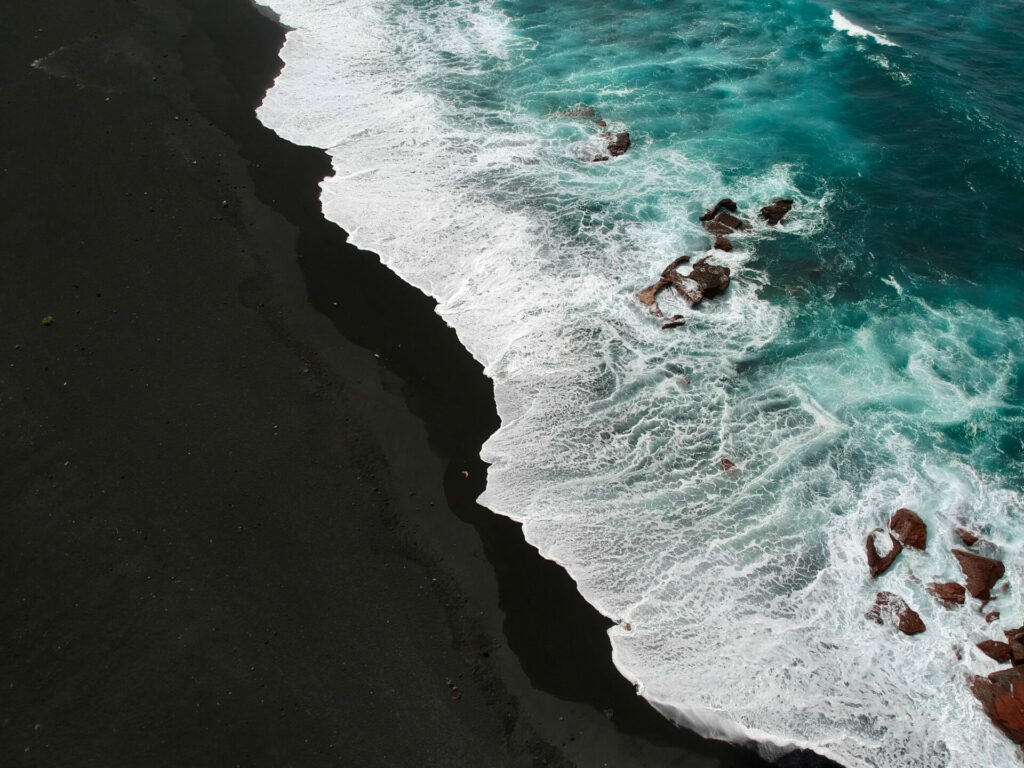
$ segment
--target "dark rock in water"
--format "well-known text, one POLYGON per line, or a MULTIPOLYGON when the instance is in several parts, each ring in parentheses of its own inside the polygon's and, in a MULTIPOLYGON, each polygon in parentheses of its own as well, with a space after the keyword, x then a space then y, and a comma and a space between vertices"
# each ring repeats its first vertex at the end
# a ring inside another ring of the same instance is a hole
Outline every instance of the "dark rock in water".
POLYGON ((739 209, 736 203, 730 199, 726 198, 721 200, 712 208, 706 211, 699 219, 702 222, 711 220, 723 209, 734 213, 739 209))
POLYGON ((717 235, 714 241, 713 248, 722 251, 729 252, 733 250, 733 246, 730 240, 723 235, 717 235))
POLYGON ((708 264, 706 257, 695 263, 686 280, 697 283, 697 290, 689 286, 676 284, 676 288, 690 301, 693 306, 697 306, 704 299, 709 299, 724 293, 730 282, 730 271, 728 267, 708 264))
POLYGON ((911 608, 900 596, 884 591, 877 594, 875 603, 865 616, 879 624, 887 623, 894 624, 904 634, 911 635, 924 632, 926 628, 918 613, 911 608))
POLYGON ((663 316, 655 298, 661 290, 671 285, 682 296, 696 306, 705 298, 712 298, 724 292, 729 284, 730 270, 726 267, 707 264, 707 257, 695 263, 689 275, 685 276, 680 275, 677 269, 680 265, 689 261, 689 256, 681 256, 675 260, 662 272, 662 276, 657 282, 638 293, 636 298, 653 314, 658 317, 663 316))
POLYGON ((624 155, 631 145, 630 133, 626 132, 615 134, 604 134, 601 136, 607 140, 607 148, 610 155, 614 157, 624 155))
POLYGON ((552 113, 554 117, 567 118, 592 118, 595 114, 594 108, 581 104, 571 108, 562 110, 557 110, 552 113))
POLYGON ((889 567, 903 549, 903 545, 894 537, 888 533, 892 546, 891 550, 887 554, 883 555, 878 552, 875 546, 875 533, 886 533, 880 528, 870 532, 866 540, 866 548, 867 560, 871 577, 875 578, 889 568, 889 567))
POLYGON ((965 588, 961 585, 955 582, 949 582, 947 583, 932 583, 927 586, 927 591, 938 599, 943 606, 948 609, 958 605, 963 605, 965 601, 965 588))
POLYGON ((1024 626, 1014 630, 1008 630, 1004 632, 1007 639, 1010 651, 1011 660, 1015 667, 1024 664, 1024 626))
POLYGON ((785 216, 793 207, 793 200, 789 199, 776 199, 770 205, 763 207, 760 211, 761 217, 766 220, 769 225, 773 226, 779 224, 785 216))
POLYGON ((665 330, 683 326, 685 322, 682 315, 677 314, 672 317, 669 321, 665 323, 661 326, 662 330, 665 330))
POLYGON ((977 647, 984 653, 991 658, 1000 663, 1004 663, 1010 661, 1011 653, 1009 644, 1003 642, 992 640, 986 640, 977 643, 977 647))
POLYGON ((597 155, 589 159, 592 162, 602 162, 610 160, 610 157, 605 155, 597 155))
POLYGON ((984 711, 1000 731, 1017 744, 1024 743, 1024 668, 1015 667, 991 673, 988 677, 974 677, 971 688, 972 692, 981 703, 984 711))
POLYGON ((711 235, 721 236, 731 234, 734 230, 726 225, 715 220, 710 220, 705 222, 704 223, 704 227, 711 235))
POLYGON ((1001 615, 999 611, 993 611, 985 615, 985 620, 987 623, 991 623, 999 619, 1001 615))
POLYGON ((671 280, 679 276, 676 271, 678 267, 690 261, 690 258, 687 254, 682 256, 678 257, 665 268, 662 272, 662 277, 671 280))
POLYGON ((662 277, 655 283, 639 292, 637 298, 641 304, 645 306, 655 317, 662 317, 662 313, 656 299, 658 292, 672 284, 672 280, 668 278, 662 277))
POLYGON ((728 235, 736 231, 747 230, 751 226, 745 221, 724 210, 717 213, 713 218, 703 219, 703 225, 706 231, 713 235, 719 236, 728 235))
POLYGON ((959 527, 954 530, 958 536, 966 546, 972 546, 981 538, 975 533, 964 528, 959 527))
POLYGON ((926 525, 916 513, 909 509, 901 508, 895 512, 889 523, 889 527, 899 541, 906 547, 922 550, 926 548, 926 525))
POLYGON ((952 553, 957 559, 966 578, 966 589, 972 596, 986 601, 991 599, 990 590, 1004 574, 1005 570, 1004 565, 998 560, 984 557, 958 549, 951 549, 952 553))
POLYGON ((598 120, 594 122, 597 127, 603 128, 607 127, 607 124, 605 120, 601 119, 598 120))

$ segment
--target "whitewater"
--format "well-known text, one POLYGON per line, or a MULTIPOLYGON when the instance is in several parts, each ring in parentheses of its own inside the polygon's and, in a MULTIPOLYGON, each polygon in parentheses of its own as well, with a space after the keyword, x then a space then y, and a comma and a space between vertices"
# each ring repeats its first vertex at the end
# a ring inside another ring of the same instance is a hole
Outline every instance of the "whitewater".
MULTIPOLYGON (((482 505, 522 522, 527 540, 570 572, 584 598, 617 623, 609 632, 615 665, 661 713, 710 737, 759 742, 769 758, 793 746, 808 747, 850 767, 1018 766, 1020 752, 984 715, 967 682, 998 667, 974 645, 1024 622, 1020 522, 1024 508, 1024 323, 1021 302, 1024 233, 1008 214, 1020 214, 1022 114, 1011 101, 979 94, 992 72, 948 72, 975 54, 927 47, 959 5, 943 2, 916 15, 875 3, 839 9, 810 2, 701 4, 694 2, 537 3, 528 1, 264 0, 290 29, 281 56, 286 64, 257 114, 285 140, 326 149, 336 172, 320 185, 324 213, 404 279, 438 300, 438 311, 492 378, 501 426, 481 450, 491 469, 482 505), (698 215, 726 196, 754 226, 711 260, 733 270, 729 291, 695 309, 662 293, 665 315, 683 314, 686 326, 665 332, 634 298, 674 257, 708 250, 698 215), (1007 566, 1008 592, 998 594, 999 624, 988 624, 975 602, 946 611, 924 590, 927 582, 963 580, 952 554, 957 525, 980 532, 1007 566), (877 582, 867 575, 863 540, 901 506, 915 509, 930 527, 926 552, 905 552, 877 582), (929 627, 912 638, 864 619, 879 588, 900 593, 929 627), (585 162, 605 131, 630 131, 632 148, 609 162, 585 162), (796 201, 782 227, 769 227, 755 214, 778 196, 796 201), (977 216, 959 220, 944 192, 969 195, 977 216), (593 106, 595 119, 559 118, 556 111, 593 106), (738 473, 721 472, 721 458, 735 462, 738 473)), ((967 3, 971 25, 992 21, 967 3)))

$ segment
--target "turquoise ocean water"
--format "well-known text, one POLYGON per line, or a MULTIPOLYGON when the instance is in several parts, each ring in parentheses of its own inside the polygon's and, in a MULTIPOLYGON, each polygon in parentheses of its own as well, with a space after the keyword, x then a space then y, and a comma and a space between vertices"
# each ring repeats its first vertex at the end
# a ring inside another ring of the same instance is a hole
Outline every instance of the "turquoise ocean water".
POLYGON ((483 448, 492 470, 482 504, 523 522, 528 539, 569 571, 585 597, 619 624, 610 631, 615 664, 667 716, 714 737, 813 747, 848 766, 1012 766, 1020 752, 994 729, 968 691, 968 678, 997 668, 973 644, 1024 622, 1021 592, 1024 494, 1024 8, 1019 0, 901 2, 583 1, 267 0, 291 28, 282 56, 286 64, 259 117, 287 139, 327 149, 337 174, 323 183, 324 212, 399 274, 439 300, 439 311, 493 378, 502 427, 483 448), (683 313, 686 327, 664 332, 634 299, 673 258, 709 247, 696 217, 721 197, 732 197, 755 228, 711 259, 733 269, 729 293, 694 310, 667 297, 665 314, 683 313), (927 583, 961 578, 950 551, 958 524, 980 531, 1006 564, 1009 589, 992 604, 1002 618, 989 625, 974 603, 946 612, 924 591, 927 583), (903 505, 918 511, 930 527, 927 552, 905 552, 889 572, 872 582, 864 563, 864 537, 903 505), (899 593, 921 614, 928 631, 908 638, 863 618, 879 588, 899 593), (633 140, 629 153, 604 164, 581 161, 600 141, 594 121, 553 114, 581 103, 633 140), (756 211, 776 197, 793 197, 796 206, 781 228, 758 223, 756 211), (738 464, 735 478, 718 470, 721 456, 738 464))

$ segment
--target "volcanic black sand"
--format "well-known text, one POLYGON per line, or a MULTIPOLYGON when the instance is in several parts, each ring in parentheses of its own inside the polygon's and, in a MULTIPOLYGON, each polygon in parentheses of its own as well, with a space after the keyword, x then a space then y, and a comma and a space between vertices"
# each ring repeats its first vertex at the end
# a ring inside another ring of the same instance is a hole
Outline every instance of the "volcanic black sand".
POLYGON ((605 620, 579 597, 569 577, 525 544, 519 526, 474 504, 486 481, 478 447, 497 424, 490 384, 422 294, 404 284, 320 217, 316 183, 331 170, 323 152, 289 145, 258 124, 253 112, 278 70, 283 29, 243 0, 15 0, 4 5, 0 185, 4 255, 0 308, 0 765, 57 766, 748 766, 763 765, 753 754, 675 729, 639 698, 611 665, 605 620))

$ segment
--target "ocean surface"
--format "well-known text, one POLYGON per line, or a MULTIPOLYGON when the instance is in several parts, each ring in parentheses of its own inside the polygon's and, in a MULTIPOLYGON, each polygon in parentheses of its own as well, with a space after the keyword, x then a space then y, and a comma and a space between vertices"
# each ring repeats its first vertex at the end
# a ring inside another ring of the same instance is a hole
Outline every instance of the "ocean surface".
POLYGON ((664 715, 713 737, 810 747, 850 767, 1019 766, 1019 750, 994 728, 968 690, 969 677, 998 668, 973 645, 1024 623, 1024 410, 1024 4, 1019 0, 645 1, 264 0, 289 25, 283 71, 258 112, 261 120, 288 140, 327 149, 336 173, 322 184, 323 211, 406 280, 438 299, 439 312, 493 379, 502 427, 482 449, 491 468, 483 505, 522 522, 529 541, 566 568, 587 600, 618 623, 610 632, 615 664, 664 715), (665 314, 683 314, 686 326, 665 332, 634 298, 675 257, 709 248, 697 216, 723 196, 733 198, 753 228, 711 259, 733 270, 729 292, 694 309, 663 292, 665 314), (976 601, 945 611, 924 589, 930 581, 963 580, 952 554, 956 525, 975 529, 1006 564, 1009 589, 990 605, 1002 618, 988 625, 976 601), (930 527, 927 552, 905 551, 878 581, 868 578, 864 538, 901 506, 915 509, 930 527), (896 592, 921 614, 928 631, 912 638, 864 619, 878 589, 896 592), (589 104, 613 131, 630 131, 633 148, 608 162, 584 161, 601 144, 594 121, 556 115, 589 104), (776 197, 791 197, 796 206, 780 227, 767 227, 756 211, 776 197), (723 456, 739 471, 719 470, 723 456))

